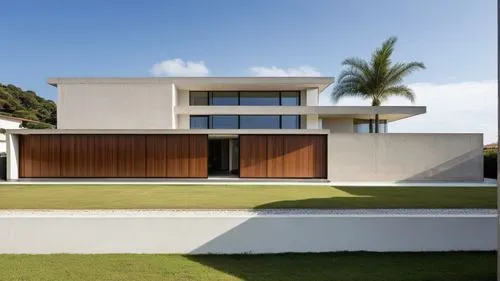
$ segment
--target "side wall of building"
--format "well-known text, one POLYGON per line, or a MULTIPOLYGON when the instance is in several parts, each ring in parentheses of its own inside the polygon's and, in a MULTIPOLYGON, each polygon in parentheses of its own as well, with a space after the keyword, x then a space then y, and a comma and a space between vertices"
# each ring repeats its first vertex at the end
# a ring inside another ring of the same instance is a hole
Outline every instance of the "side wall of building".
POLYGON ((462 181, 483 181, 483 154, 482 150, 483 140, 482 134, 352 134, 330 133, 328 144, 328 179, 334 181, 462 181))
POLYGON ((173 93, 174 86, 170 84, 128 84, 101 83, 97 84, 62 84, 58 85, 57 117, 58 121, 58 129, 173 129, 176 123, 173 114, 175 93, 173 93))
POLYGON ((351 118, 322 118, 321 121, 322 125, 322 129, 329 129, 331 132, 336 133, 353 133, 354 131, 353 119, 351 118))

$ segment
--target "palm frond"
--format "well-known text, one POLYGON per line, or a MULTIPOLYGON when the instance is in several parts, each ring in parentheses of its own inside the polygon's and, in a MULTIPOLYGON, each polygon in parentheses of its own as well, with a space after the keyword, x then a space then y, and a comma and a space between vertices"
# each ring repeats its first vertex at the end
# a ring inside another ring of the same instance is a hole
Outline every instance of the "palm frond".
POLYGON ((385 100, 390 96, 398 96, 406 98, 412 102, 413 104, 415 101, 415 95, 412 89, 404 85, 395 85, 397 86, 392 86, 385 89, 384 95, 383 95, 385 100))
POLYGON ((424 64, 420 62, 400 63, 392 63, 391 58, 397 38, 395 37, 390 37, 373 53, 370 62, 354 57, 348 58, 342 62, 343 69, 331 94, 332 101, 336 103, 342 98, 347 97, 360 97, 366 99, 372 99, 372 106, 379 106, 391 96, 402 96, 414 102, 415 98, 413 91, 402 84, 403 79, 411 73, 417 70, 425 69, 424 64))
POLYGON ((408 63, 397 63, 392 66, 385 80, 385 86, 388 87, 401 83, 404 78, 410 74, 416 71, 421 69, 425 69, 425 65, 421 62, 412 62, 408 63))

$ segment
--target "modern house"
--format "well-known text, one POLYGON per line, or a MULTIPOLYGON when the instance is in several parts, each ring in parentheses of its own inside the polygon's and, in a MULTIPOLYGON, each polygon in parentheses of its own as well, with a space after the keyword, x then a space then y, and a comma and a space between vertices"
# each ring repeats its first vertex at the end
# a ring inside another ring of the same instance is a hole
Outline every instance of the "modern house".
POLYGON ((396 134, 390 133, 390 123, 427 112, 423 106, 319 106, 319 94, 335 81, 329 77, 181 77, 177 78, 50 78, 47 82, 57 88, 58 124, 55 130, 8 130, 8 180, 34 178, 209 178, 214 177, 323 179, 335 181, 483 181, 482 134, 428 134, 414 133, 396 134), (378 113, 381 121, 379 134, 368 134, 369 120, 373 118, 378 113))

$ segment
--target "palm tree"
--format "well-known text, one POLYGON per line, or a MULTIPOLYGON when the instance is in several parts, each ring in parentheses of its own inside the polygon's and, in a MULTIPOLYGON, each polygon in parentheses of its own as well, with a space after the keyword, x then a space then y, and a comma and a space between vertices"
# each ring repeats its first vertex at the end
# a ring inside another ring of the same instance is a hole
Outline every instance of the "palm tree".
MULTIPOLYGON (((415 99, 415 95, 413 91, 402 83, 403 79, 411 73, 420 69, 425 69, 424 64, 420 62, 400 63, 392 63, 391 58, 397 38, 391 37, 382 44, 381 48, 377 49, 372 55, 370 62, 364 60, 359 58, 349 58, 344 60, 342 64, 345 68, 338 77, 338 81, 332 92, 332 99, 334 103, 345 97, 359 97, 365 99, 371 99, 372 106, 379 106, 391 96, 401 96, 406 98, 413 103, 415 99)), ((379 133, 379 117, 377 113, 375 116, 375 133, 379 133)), ((372 122, 370 119, 370 133, 373 133, 372 122)))

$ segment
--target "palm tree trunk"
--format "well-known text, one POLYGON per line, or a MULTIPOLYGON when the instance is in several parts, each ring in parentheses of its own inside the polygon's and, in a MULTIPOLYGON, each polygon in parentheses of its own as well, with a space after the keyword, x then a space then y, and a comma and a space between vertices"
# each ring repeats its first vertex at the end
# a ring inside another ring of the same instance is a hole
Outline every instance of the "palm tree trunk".
POLYGON ((379 116, 377 113, 375 116, 375 125, 374 123, 375 128, 375 132, 376 134, 379 133, 379 116))

